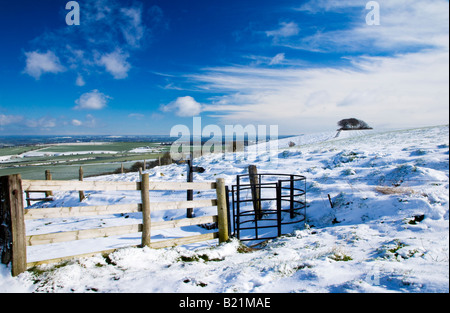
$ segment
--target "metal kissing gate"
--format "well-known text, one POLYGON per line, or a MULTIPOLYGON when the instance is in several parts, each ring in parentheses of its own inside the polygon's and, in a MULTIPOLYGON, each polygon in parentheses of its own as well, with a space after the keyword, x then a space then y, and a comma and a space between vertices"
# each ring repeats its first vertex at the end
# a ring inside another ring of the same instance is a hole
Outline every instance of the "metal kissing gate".
POLYGON ((292 231, 294 225, 305 221, 306 217, 306 178, 300 175, 282 174, 259 174, 250 172, 249 174, 237 175, 236 185, 232 185, 232 231, 233 235, 242 241, 256 241, 256 244, 264 240, 275 238, 292 231))

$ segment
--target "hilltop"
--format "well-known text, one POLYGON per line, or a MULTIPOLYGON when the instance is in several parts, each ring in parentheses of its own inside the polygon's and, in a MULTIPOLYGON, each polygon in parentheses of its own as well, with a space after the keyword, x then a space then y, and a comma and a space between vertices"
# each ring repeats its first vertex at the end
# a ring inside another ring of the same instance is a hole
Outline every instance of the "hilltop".
MULTIPOLYGON (((121 249, 105 258, 101 256, 69 262, 59 267, 50 266, 12 278, 4 265, 0 267, 0 292, 16 291, 37 292, 284 292, 449 292, 449 129, 447 125, 426 128, 381 132, 370 131, 344 132, 336 138, 336 132, 307 135, 281 139, 276 150, 268 151, 258 150, 256 157, 249 159, 245 152, 239 152, 231 159, 225 159, 219 154, 206 155, 194 160, 195 164, 206 168, 204 173, 194 175, 194 181, 212 181, 219 177, 224 177, 228 185, 234 184, 236 175, 245 173, 249 164, 256 164, 260 173, 271 172, 306 175, 307 203, 307 219, 305 225, 294 226, 287 235, 267 242, 258 249, 247 249, 236 239, 216 247, 216 241, 189 246, 158 250, 131 248, 121 249)), ((26 226, 30 234, 40 233, 45 226, 57 231, 87 227, 96 223, 104 227, 136 222, 139 217, 129 216, 104 216, 100 220, 92 218, 30 221, 26 226)), ((186 181, 186 166, 173 164, 148 170, 151 180, 170 181, 186 181)), ((112 247, 139 242, 140 235, 122 238, 87 240, 81 244, 74 244, 71 249, 89 249, 98 250, 99 246, 112 247)), ((107 193, 91 193, 86 204, 132 202, 138 195, 122 192, 107 193)), ((29 260, 39 259, 41 253, 51 257, 67 253, 68 243, 30 249, 29 260)), ((157 238, 167 238, 187 233, 194 235, 204 232, 203 228, 193 226, 157 234, 157 238)), ((138 172, 89 178, 93 180, 124 181, 139 181, 138 172)), ((77 193, 67 192, 55 195, 54 206, 73 205, 77 202, 77 193)), ((171 212, 152 216, 154 221, 181 218, 185 212, 171 212)), ((159 192, 152 195, 152 199, 183 198, 184 194, 159 192)), ((208 213, 208 209, 195 211, 197 216, 208 213)))

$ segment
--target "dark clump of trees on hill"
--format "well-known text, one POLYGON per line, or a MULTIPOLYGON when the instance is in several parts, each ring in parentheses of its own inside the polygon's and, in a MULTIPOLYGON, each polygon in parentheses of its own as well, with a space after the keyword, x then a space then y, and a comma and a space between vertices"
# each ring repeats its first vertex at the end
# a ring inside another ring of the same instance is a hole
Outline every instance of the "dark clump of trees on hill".
POLYGON ((354 118, 347 118, 349 119, 344 119, 340 120, 337 124, 340 128, 339 127, 338 131, 343 130, 355 130, 374 129, 371 127, 365 122, 361 120, 354 118))

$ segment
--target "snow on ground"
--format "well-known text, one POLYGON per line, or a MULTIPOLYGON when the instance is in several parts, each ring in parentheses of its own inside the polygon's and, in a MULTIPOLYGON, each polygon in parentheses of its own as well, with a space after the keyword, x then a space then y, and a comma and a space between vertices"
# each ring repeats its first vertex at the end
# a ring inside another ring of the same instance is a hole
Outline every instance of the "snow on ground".
POLYGON ((45 151, 37 150, 26 152, 18 155, 14 155, 2 156, 0 158, 0 162, 4 163, 11 162, 15 162, 19 159, 37 157, 55 157, 59 156, 78 155, 101 154, 116 154, 119 152, 115 151, 79 151, 59 152, 45 151))
POLYGON ((35 157, 50 156, 54 157, 57 156, 74 155, 93 154, 116 154, 119 152, 115 151, 106 151, 108 150, 100 151, 75 151, 61 152, 43 151, 39 150, 35 150, 33 151, 25 152, 18 156, 18 157, 25 158, 35 157))
MULTIPOLYGON (((449 126, 435 127, 387 132, 368 131, 356 133, 346 132, 335 139, 335 133, 308 135, 280 140, 279 150, 267 151, 258 150, 258 154, 238 153, 232 158, 217 154, 204 156, 195 160, 195 164, 206 169, 204 173, 194 175, 194 181, 212 181, 219 177, 225 178, 227 185, 235 184, 236 174, 246 173, 248 164, 256 164, 259 173, 270 172, 304 175, 307 179, 307 224, 295 225, 284 236, 267 242, 257 249, 249 249, 236 239, 217 247, 217 241, 158 250, 135 248, 124 248, 106 257, 100 256, 66 262, 57 266, 47 265, 12 278, 6 266, 0 265, 0 292, 245 292, 449 292, 449 126), (289 141, 293 141, 297 144, 289 149, 289 141), (333 208, 329 203, 328 194, 332 200, 333 208)), ((86 252, 140 243, 140 234, 33 247, 28 248, 28 261, 50 258, 69 254, 86 252)), ((34 234, 86 228, 140 223, 140 213, 80 218, 27 221, 27 234, 34 234)), ((131 192, 91 192, 83 205, 88 205, 139 202, 139 194, 131 192)), ((186 181, 186 166, 173 164, 148 170, 152 181, 186 181)), ((197 226, 152 233, 152 240, 164 239, 208 232, 197 226)), ((64 192, 55 195, 53 206, 79 205, 77 192, 64 192)), ((151 201, 166 201, 185 198, 185 193, 169 192, 151 192, 151 201)), ((92 180, 135 181, 139 179, 137 172, 92 178, 92 180)), ((152 213, 152 221, 184 218, 183 210, 152 213)), ((197 216, 214 214, 214 208, 196 209, 197 216)), ((214 196, 214 191, 193 195, 197 198, 214 196)))
POLYGON ((129 151, 129 152, 134 153, 160 153, 161 151, 160 149, 152 148, 154 147, 150 147, 146 146, 148 147, 141 147, 135 148, 129 151))

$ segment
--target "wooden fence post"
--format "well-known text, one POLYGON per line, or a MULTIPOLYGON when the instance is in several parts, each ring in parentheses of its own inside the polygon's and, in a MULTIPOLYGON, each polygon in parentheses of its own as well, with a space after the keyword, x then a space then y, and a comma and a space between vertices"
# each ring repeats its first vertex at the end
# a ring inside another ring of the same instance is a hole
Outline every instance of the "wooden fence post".
MULTIPOLYGON (((51 170, 46 170, 45 173, 45 179, 48 180, 52 180, 52 175, 50 171, 51 170)), ((53 195, 53 192, 51 191, 46 191, 45 193, 45 197, 49 197, 53 195)))
POLYGON ((151 219, 150 210, 149 187, 149 173, 145 173, 141 175, 141 194, 143 222, 142 232, 142 236, 141 247, 150 246, 151 236, 151 219))
POLYGON ((21 179, 20 174, 7 176, 0 177, 0 242, 1 262, 5 264, 11 263, 11 268, 12 276, 16 276, 27 270, 26 253, 26 240, 24 216, 23 195, 21 179))
POLYGON ((249 165, 248 167, 249 177, 251 188, 252 199, 255 213, 255 218, 258 220, 262 218, 261 204, 260 197, 259 177, 257 174, 257 169, 256 165, 249 165))
MULTIPOLYGON (((83 181, 84 171, 83 173, 83 169, 80 165, 79 172, 79 181, 83 181)), ((84 191, 79 191, 79 199, 81 203, 83 199, 85 199, 84 191)))
POLYGON ((227 213, 228 209, 226 199, 226 195, 225 182, 223 178, 216 179, 216 181, 217 208, 218 212, 218 217, 219 239, 219 243, 225 242, 229 239, 228 228, 228 215, 227 213))

